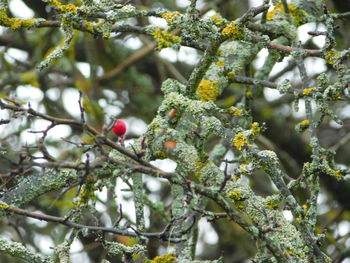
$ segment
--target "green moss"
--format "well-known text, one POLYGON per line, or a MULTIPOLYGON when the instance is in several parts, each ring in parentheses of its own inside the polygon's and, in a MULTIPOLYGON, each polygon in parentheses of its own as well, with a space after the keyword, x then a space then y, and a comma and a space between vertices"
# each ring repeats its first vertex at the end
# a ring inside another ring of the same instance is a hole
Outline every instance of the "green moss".
POLYGON ((332 171, 331 174, 331 175, 337 179, 338 180, 339 180, 343 177, 343 173, 339 170, 336 169, 332 171))
POLYGON ((230 199, 235 200, 240 200, 242 196, 240 191, 235 190, 231 190, 233 191, 230 191, 227 195, 230 199))
POLYGON ((233 107, 232 106, 229 110, 230 113, 234 116, 241 116, 243 112, 243 110, 233 107))

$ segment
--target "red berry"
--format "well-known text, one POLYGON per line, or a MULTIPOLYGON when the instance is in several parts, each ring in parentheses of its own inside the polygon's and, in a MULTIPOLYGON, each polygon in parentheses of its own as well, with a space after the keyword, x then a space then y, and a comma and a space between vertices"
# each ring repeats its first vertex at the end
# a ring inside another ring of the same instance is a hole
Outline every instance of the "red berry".
POLYGON ((116 119, 113 125, 112 130, 117 136, 121 136, 125 134, 126 132, 126 128, 127 130, 126 124, 123 120, 119 119, 116 119))

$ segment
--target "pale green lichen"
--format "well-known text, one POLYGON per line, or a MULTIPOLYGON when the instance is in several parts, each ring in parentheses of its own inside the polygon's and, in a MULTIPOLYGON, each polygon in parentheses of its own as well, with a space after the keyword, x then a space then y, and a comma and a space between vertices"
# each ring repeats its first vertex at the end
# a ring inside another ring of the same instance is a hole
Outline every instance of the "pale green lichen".
POLYGON ((45 175, 40 176, 37 174, 33 174, 32 176, 28 176, 21 179, 15 187, 11 189, 8 194, 3 194, 2 200, 6 203, 12 206, 20 206, 29 202, 42 194, 50 191, 62 189, 64 187, 79 180, 76 170, 68 169, 60 169, 59 171, 54 169, 45 169, 45 175), (24 192, 28 193, 25 195, 21 194, 24 192))
MULTIPOLYGON (((269 227, 276 231, 271 231, 265 234, 274 245, 281 248, 282 250, 286 250, 286 256, 290 256, 286 248, 293 248, 293 254, 297 263, 298 262, 307 263, 309 259, 305 250, 304 242, 299 232, 293 224, 288 222, 281 211, 277 208, 281 205, 279 201, 279 195, 273 195, 266 199, 255 194, 249 186, 243 183, 242 179, 238 179, 236 182, 229 181, 227 185, 226 196, 232 200, 234 206, 238 209, 250 219, 254 225, 261 229, 269 227)), ((255 258, 258 259, 270 254, 266 250, 265 246, 260 246, 258 241, 258 252, 255 258)), ((271 155, 268 150, 264 155, 270 156, 271 155)), ((276 260, 271 262, 277 262, 276 260)))
POLYGON ((291 92, 293 89, 292 85, 289 79, 287 79, 285 80, 279 84, 277 86, 277 90, 281 93, 283 94, 291 92))
POLYGON ((178 162, 179 165, 178 168, 184 171, 189 174, 196 174, 197 170, 195 164, 198 163, 199 159, 197 151, 195 147, 191 145, 186 144, 185 142, 181 141, 177 142, 177 146, 173 151, 173 155, 175 158, 171 157, 173 156, 168 156, 172 159, 178 162))
POLYGON ((222 178, 224 178, 224 173, 211 161, 207 161, 204 163, 197 162, 197 169, 198 171, 196 175, 200 180, 203 184, 207 186, 220 187, 220 186, 222 182, 222 178))
POLYGON ((39 254, 34 253, 24 246, 23 244, 16 242, 5 240, 0 240, 0 251, 2 255, 9 255, 15 258, 24 260, 25 262, 42 263, 47 263, 52 262, 50 259, 39 255, 39 254))
POLYGON ((63 56, 63 53, 70 48, 70 44, 74 36, 73 29, 70 27, 63 27, 64 36, 63 43, 64 44, 56 46, 54 50, 37 66, 38 70, 42 70, 47 67, 56 60, 63 56))
POLYGON ((147 250, 146 249, 143 245, 137 244, 135 244, 131 246, 127 246, 121 243, 117 242, 111 242, 106 240, 106 241, 103 242, 103 246, 108 252, 108 254, 115 255, 122 255, 126 253, 129 254, 141 254, 145 252, 147 250))
POLYGON ((231 112, 233 116, 238 116, 242 115, 242 112, 244 112, 240 109, 233 107, 230 108, 230 114, 231 112))
POLYGON ((258 122, 253 122, 252 125, 251 131, 252 129, 252 135, 254 136, 258 136, 256 135, 260 134, 261 130, 261 128, 258 122))
POLYGON ((186 88, 185 85, 181 84, 179 81, 172 79, 166 79, 162 84, 161 91, 166 95, 172 92, 182 93, 185 92, 186 88))
POLYGON ((250 146, 251 146, 251 142, 250 144, 246 136, 246 135, 241 132, 238 132, 235 136, 232 141, 233 145, 239 150, 243 150, 242 149, 245 145, 250 146))
POLYGON ((302 91, 304 92, 302 92, 304 96, 306 96, 310 95, 315 89, 316 91, 316 87, 310 87, 312 88, 307 88, 302 91))

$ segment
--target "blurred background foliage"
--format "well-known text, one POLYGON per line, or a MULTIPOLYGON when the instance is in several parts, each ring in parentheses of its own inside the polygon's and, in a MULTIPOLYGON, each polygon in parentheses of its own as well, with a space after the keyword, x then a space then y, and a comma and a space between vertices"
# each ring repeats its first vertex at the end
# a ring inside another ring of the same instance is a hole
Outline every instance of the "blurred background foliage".
MULTIPOLYGON (((0 96, 16 97, 23 103, 31 102, 32 106, 50 115, 67 118, 79 118, 78 91, 82 91, 84 95, 83 101, 89 123, 99 130, 106 124, 110 123, 110 117, 115 116, 126 119, 129 125, 128 140, 142 135, 145 125, 151 121, 162 99, 161 84, 166 78, 175 78, 182 81, 187 79, 201 53, 193 49, 179 50, 186 54, 181 57, 173 51, 159 52, 154 49, 154 43, 150 37, 127 33, 117 33, 106 39, 94 38, 91 34, 75 31, 73 43, 64 56, 39 73, 34 69, 52 49, 62 41, 62 34, 58 28, 40 28, 32 30, 13 30, 0 27, 0 96)), ((296 133, 294 126, 304 117, 293 112, 291 103, 293 99, 290 95, 277 96, 266 88, 263 93, 252 89, 253 98, 249 98, 253 112, 253 120, 266 124, 266 130, 257 142, 264 148, 273 149, 280 158, 287 174, 294 179, 300 174, 303 164, 311 158, 307 134, 296 133)), ((319 223, 320 229, 327 229, 326 251, 341 261, 350 255, 350 182, 338 182, 333 178, 324 175, 322 182, 319 223)), ((201 237, 199 255, 206 259, 214 259, 224 255, 226 262, 245 262, 255 254, 255 244, 241 228, 232 222, 218 220, 210 223, 213 229, 201 237)), ((1 221, 1 235, 24 244, 37 251, 51 253, 48 244, 61 243, 70 229, 51 223, 43 223, 20 216, 12 216, 1 221)), ((17 153, 25 143, 30 146, 36 136, 27 132, 43 124, 31 119, 20 116, 10 116, 18 119, 1 130, 0 153, 0 175, 7 173, 13 168, 11 160, 17 160, 17 153)), ((64 160, 77 160, 82 154, 81 150, 61 140, 62 136, 68 140, 89 142, 89 136, 71 127, 63 127, 67 132, 53 135, 47 141, 52 154, 64 160)), ((53 215, 63 216, 68 213, 77 192, 77 186, 64 193, 49 193, 29 205, 32 209, 53 215)), ((326 147, 332 147, 349 134, 350 126, 348 100, 334 103, 334 111, 344 115, 344 125, 340 127, 329 121, 325 122, 319 130, 320 143, 326 147)), ((203 15, 217 13, 229 20, 237 18, 253 4, 261 4, 262 1, 226 0, 202 1, 199 8, 203 15)), ((21 0, 28 7, 22 10, 18 0, 10 2, 10 16, 16 17, 20 15, 51 20, 57 20, 58 13, 41 1, 21 0)), ((83 245, 76 253, 85 255, 84 262, 99 262, 105 257, 99 244, 94 242, 95 236, 81 235, 80 240, 83 245)), ((187 7, 188 1, 172 0, 157 1, 149 0, 133 0, 131 4, 144 9, 161 7, 174 11, 182 11, 187 7)), ((233 84, 218 98, 217 103, 223 107, 229 107, 246 99, 244 85, 233 84)), ((111 187, 105 199, 98 201, 108 213, 93 211, 107 221, 119 216, 114 201, 115 195, 111 187)), ((350 47, 350 20, 338 20, 337 42, 339 50, 350 47)), ((295 66, 291 63, 265 79, 280 81, 288 77, 296 87, 301 84, 295 73, 295 66)), ((262 171, 249 179, 258 194, 263 195, 275 191, 262 171)), ((147 183, 144 190, 156 199, 169 205, 169 188, 165 184, 156 189, 147 183)), ((336 157, 338 163, 348 167, 350 163, 350 142, 339 146, 336 157)), ((350 12, 350 0, 325 1, 331 12, 350 12)), ((152 239, 148 248, 151 258, 166 250, 168 244, 152 239)), ((151 224, 149 231, 157 231, 164 221, 159 214, 150 209, 151 224)), ((130 19, 130 24, 141 25, 160 22, 146 18, 130 19)), ((258 63, 251 63, 242 74, 253 77, 258 63)), ((132 238, 114 236, 115 240, 128 244, 135 242, 132 238)), ((318 43, 311 38, 306 41, 306 47, 319 48, 318 43)), ((20 262, 7 256, 0 255, 0 262, 20 262)), ((13 181, 3 179, 2 189, 10 188, 13 181)), ((333 73, 329 65, 324 64, 324 70, 331 77, 333 73)), ((317 76, 311 67, 315 61, 311 61, 308 71, 310 76, 317 76)), ((113 262, 120 262, 120 258, 107 258, 113 262)), ((302 204, 305 198, 300 192, 299 200, 302 204)), ((79 4, 79 0, 62 2, 79 4)), ((214 204, 210 203, 212 211, 217 210, 214 204)), ((87 223, 94 218, 85 218, 87 223)))

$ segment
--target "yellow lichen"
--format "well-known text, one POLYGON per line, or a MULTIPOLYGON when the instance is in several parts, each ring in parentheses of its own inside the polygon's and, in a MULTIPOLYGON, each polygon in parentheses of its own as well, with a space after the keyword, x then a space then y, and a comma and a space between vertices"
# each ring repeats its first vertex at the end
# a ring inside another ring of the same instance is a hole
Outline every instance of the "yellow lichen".
POLYGON ((241 40, 245 37, 244 36, 243 30, 236 25, 236 21, 232 21, 231 23, 227 24, 225 28, 222 31, 222 35, 226 38, 228 38, 232 40, 241 40))
POLYGON ((63 4, 57 0, 51 0, 47 3, 50 5, 52 5, 58 8, 59 9, 64 13, 76 13, 78 7, 72 4, 63 4))
POLYGON ((234 116, 240 116, 242 114, 242 110, 240 109, 234 108, 236 109, 231 110, 231 111, 233 115, 234 116))
POLYGON ((241 192, 237 190, 234 190, 230 191, 227 195, 227 197, 231 199, 232 200, 234 205, 239 209, 243 209, 244 207, 244 200, 243 200, 241 192))
POLYGON ((16 30, 22 28, 29 28, 31 27, 36 23, 36 19, 25 19, 15 18, 11 18, 7 16, 6 9, 1 9, 0 12, 0 25, 7 27, 10 27, 12 30, 16 30))
POLYGON ((196 91, 199 95, 201 101, 215 101, 218 95, 218 85, 217 81, 203 80, 202 80, 199 85, 196 91))
POLYGON ((157 48, 160 50, 171 46, 175 44, 177 44, 181 42, 181 38, 173 35, 164 30, 156 30, 152 32, 152 36, 154 37, 157 44, 157 48))
POLYGON ((266 207, 267 207, 271 209, 277 209, 279 205, 279 203, 275 200, 269 200, 265 202, 266 207))
POLYGON ((306 95, 312 94, 310 93, 316 89, 316 87, 312 87, 310 88, 304 89, 303 91, 303 95, 308 96, 306 95))
POLYGON ((247 90, 245 94, 246 98, 251 99, 253 96, 252 92, 249 90, 248 91, 247 90))
POLYGON ((334 177, 339 180, 339 178, 340 180, 342 176, 343 176, 340 170, 334 170, 334 177))
POLYGON ((243 147, 246 143, 247 145, 247 141, 246 138, 243 133, 239 132, 240 133, 237 133, 233 140, 233 144, 238 150, 242 150, 243 147))
POLYGON ((304 120, 300 122, 296 125, 296 128, 295 126, 296 131, 301 133, 305 131, 310 125, 310 121, 308 120, 304 120))
POLYGON ((223 24, 225 22, 223 18, 218 14, 213 14, 215 15, 210 16, 210 19, 212 19, 215 25, 219 26, 223 24))
POLYGON ((261 131, 261 129, 258 122, 253 122, 252 125, 252 129, 251 127, 252 131, 252 135, 254 135, 254 136, 260 133, 261 131))
POLYGON ((304 120, 299 123, 301 125, 299 126, 305 127, 309 127, 310 123, 310 121, 308 120, 304 120))
MULTIPOLYGON (((294 20, 294 24, 297 26, 299 26, 306 22, 307 13, 303 10, 300 8, 299 8, 292 4, 288 4, 288 9, 290 14, 293 18, 294 20)), ((282 3, 279 3, 274 6, 274 9, 267 13, 266 19, 269 20, 273 20, 276 16, 285 14, 285 11, 282 3)))
POLYGON ((231 71, 227 73, 227 77, 231 79, 234 78, 235 74, 235 72, 231 71))
POLYGON ((0 203, 0 209, 4 210, 9 209, 10 206, 6 204, 2 203, 0 203))
POLYGON ((146 263, 175 263, 177 261, 175 256, 171 254, 168 254, 164 255, 155 257, 153 260, 147 260, 146 263))
POLYGON ((173 21, 176 16, 181 15, 181 13, 177 11, 170 13, 164 13, 162 14, 162 18, 164 18, 167 22, 169 24, 173 21))
POLYGON ((233 190, 229 192, 227 196, 229 196, 227 197, 233 200, 240 200, 242 198, 241 193, 242 192, 235 190, 233 190))
POLYGON ((225 64, 223 60, 219 60, 216 62, 216 66, 220 68, 222 68, 226 65, 225 64))
POLYGON ((324 53, 326 53, 325 57, 324 57, 327 63, 331 65, 337 64, 336 63, 336 61, 339 56, 341 56, 341 52, 331 51, 327 51, 324 53))

